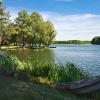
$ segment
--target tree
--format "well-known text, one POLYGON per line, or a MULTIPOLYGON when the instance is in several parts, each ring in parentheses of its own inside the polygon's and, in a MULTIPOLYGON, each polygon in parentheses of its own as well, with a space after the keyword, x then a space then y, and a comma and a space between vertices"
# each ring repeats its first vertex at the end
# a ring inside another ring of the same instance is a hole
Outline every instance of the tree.
POLYGON ((10 23, 6 26, 6 31, 8 35, 9 41, 10 43, 14 43, 14 45, 17 45, 18 31, 17 33, 18 27, 16 26, 17 25, 12 22, 10 23))
POLYGON ((23 10, 18 13, 18 18, 17 16, 14 22, 10 22, 9 17, 10 17, 8 12, 1 6, 0 7, 0 33, 1 31, 0 36, 1 45, 2 44, 4 44, 5 40, 9 40, 9 43, 14 43, 14 45, 17 45, 18 40, 23 46, 24 47, 27 42, 30 46, 34 47, 36 46, 40 47, 49 46, 52 42, 56 35, 56 32, 53 25, 50 21, 45 21, 42 16, 38 12, 34 12, 31 14, 30 14, 25 10, 23 10))
POLYGON ((41 15, 39 13, 35 12, 34 11, 31 15, 31 37, 32 47, 34 43, 35 46, 37 44, 41 46, 42 43, 40 43, 41 39, 42 38, 43 38, 41 35, 43 27, 42 28, 43 23, 42 25, 43 21, 43 19, 41 15))
POLYGON ((32 47, 34 44, 34 47, 37 43, 39 47, 40 45, 40 47, 43 46, 44 47, 45 46, 49 46, 49 45, 52 41, 56 35, 56 32, 53 25, 50 21, 44 21, 42 17, 39 13, 35 12, 34 11, 31 15, 31 27, 30 42, 32 43, 32 47))
POLYGON ((95 44, 100 45, 100 36, 97 36, 93 38, 91 42, 93 44, 95 44))
POLYGON ((23 46, 25 46, 26 39, 28 34, 30 33, 30 29, 31 21, 30 16, 27 12, 26 10, 23 10, 18 13, 18 17, 16 19, 16 24, 18 28, 19 26, 19 30, 18 31, 20 35, 20 38, 22 42, 23 46))
POLYGON ((50 21, 46 21, 48 22, 45 22, 46 28, 45 26, 46 32, 46 38, 45 42, 46 46, 49 46, 52 42, 56 35, 56 32, 53 25, 50 21))
POLYGON ((6 27, 9 23, 10 22, 9 18, 10 16, 8 11, 5 11, 7 10, 3 7, 1 1, 0 3, 0 41, 1 43, 0 44, 3 45, 5 43, 6 39, 6 35, 7 35, 6 31, 6 27))

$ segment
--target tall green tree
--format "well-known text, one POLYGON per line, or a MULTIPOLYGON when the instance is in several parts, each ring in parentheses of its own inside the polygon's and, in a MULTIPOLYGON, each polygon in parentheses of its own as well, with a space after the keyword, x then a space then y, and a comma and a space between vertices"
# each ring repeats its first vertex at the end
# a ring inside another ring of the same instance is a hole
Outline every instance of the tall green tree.
POLYGON ((34 43, 35 46, 36 44, 41 45, 42 44, 41 41, 43 37, 41 36, 43 28, 42 26, 43 26, 42 22, 43 24, 43 19, 41 15, 39 13, 35 12, 34 11, 31 15, 31 37, 32 47, 34 43))
POLYGON ((6 40, 7 34, 6 30, 6 26, 9 24, 10 20, 9 18, 10 16, 9 12, 2 6, 2 1, 0 4, 0 44, 3 45, 6 40))
POLYGON ((18 13, 18 17, 16 19, 16 24, 18 28, 19 26, 19 30, 18 30, 20 38, 22 42, 23 46, 25 46, 27 36, 30 32, 30 28, 31 22, 30 16, 26 10, 23 10, 18 13))
POLYGON ((17 45, 18 34, 17 30, 18 32, 18 28, 15 23, 12 22, 10 23, 6 26, 6 31, 8 35, 9 41, 10 43, 14 43, 14 45, 17 45))
POLYGON ((53 25, 50 21, 44 21, 42 16, 38 13, 37 12, 33 12, 31 15, 31 35, 30 33, 31 37, 30 35, 30 41, 32 44, 32 46, 36 44, 38 44, 38 46, 41 46, 39 47, 44 46, 49 46, 49 45, 53 40, 56 35, 56 32, 53 25))
POLYGON ((45 34, 46 32, 45 36, 46 40, 45 38, 45 45, 48 46, 51 44, 54 39, 56 35, 56 31, 53 24, 49 21, 46 21, 45 24, 46 28, 45 26, 45 34))

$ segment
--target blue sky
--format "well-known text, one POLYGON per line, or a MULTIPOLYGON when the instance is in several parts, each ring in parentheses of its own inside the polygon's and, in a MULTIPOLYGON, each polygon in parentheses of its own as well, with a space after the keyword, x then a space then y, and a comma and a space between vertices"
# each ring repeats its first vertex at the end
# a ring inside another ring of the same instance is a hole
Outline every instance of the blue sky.
POLYGON ((94 36, 99 35, 100 35, 100 0, 4 0, 4 6, 10 10, 12 17, 10 18, 14 19, 16 17, 19 10, 24 9, 28 10, 30 12, 35 11, 39 11, 41 13, 45 20, 51 20, 54 25, 57 32, 56 40, 69 40, 76 39, 87 40, 91 40, 94 36))

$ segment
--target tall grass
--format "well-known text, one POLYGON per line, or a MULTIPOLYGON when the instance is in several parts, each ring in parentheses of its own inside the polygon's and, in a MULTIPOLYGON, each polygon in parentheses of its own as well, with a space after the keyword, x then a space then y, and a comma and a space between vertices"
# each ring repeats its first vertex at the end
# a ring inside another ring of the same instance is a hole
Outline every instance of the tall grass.
POLYGON ((0 70, 11 71, 15 71, 19 70, 24 69, 24 63, 21 62, 18 58, 14 56, 10 56, 5 53, 6 52, 0 51, 0 70))
POLYGON ((52 63, 48 62, 50 63, 42 63, 34 61, 32 62, 28 61, 24 62, 21 62, 18 58, 14 56, 10 56, 8 55, 4 52, 0 52, 0 71, 3 72, 1 71, 10 72, 16 72, 20 74, 29 74, 30 76, 41 77, 47 77, 48 79, 53 81, 54 82, 67 82, 77 80, 87 79, 91 76, 88 73, 83 71, 78 68, 73 64, 67 63, 69 64, 64 64, 58 65, 54 63, 50 62, 52 63))

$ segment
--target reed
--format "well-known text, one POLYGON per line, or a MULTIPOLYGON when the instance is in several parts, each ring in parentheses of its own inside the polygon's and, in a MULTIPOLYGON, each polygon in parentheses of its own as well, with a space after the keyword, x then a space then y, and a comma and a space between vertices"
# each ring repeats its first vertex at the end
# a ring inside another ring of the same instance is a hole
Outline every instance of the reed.
POLYGON ((26 75, 24 74, 29 74, 30 76, 41 77, 46 77, 50 80, 56 82, 67 82, 77 80, 88 79, 91 75, 86 72, 83 72, 85 71, 79 69, 78 67, 73 64, 69 63, 65 64, 62 64, 58 65, 52 62, 44 63, 40 63, 39 61, 35 61, 31 62, 30 61, 24 62, 20 61, 17 57, 13 56, 10 56, 8 55, 4 52, 0 52, 0 71, 3 72, 4 72, 4 71, 9 73, 14 72, 16 72, 20 74, 20 75, 22 74, 26 75))

